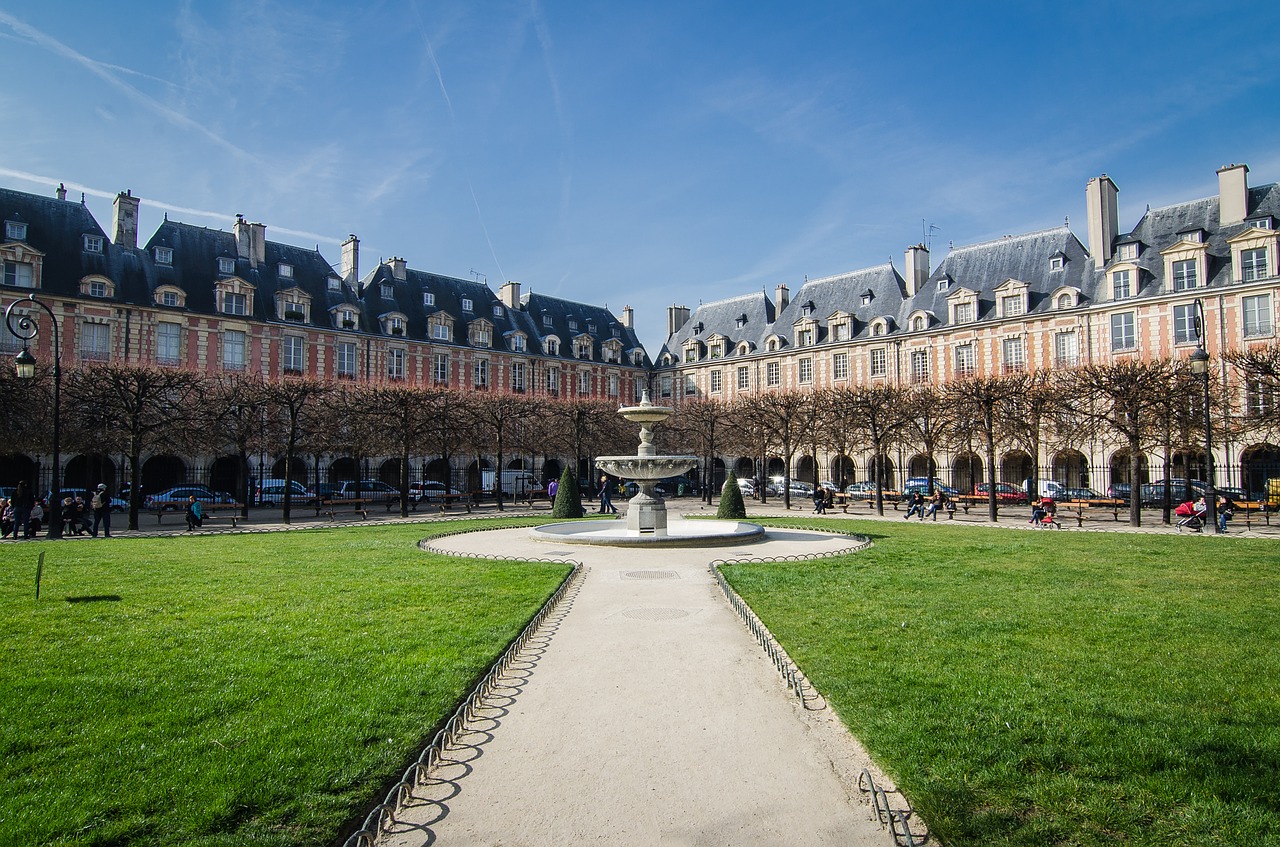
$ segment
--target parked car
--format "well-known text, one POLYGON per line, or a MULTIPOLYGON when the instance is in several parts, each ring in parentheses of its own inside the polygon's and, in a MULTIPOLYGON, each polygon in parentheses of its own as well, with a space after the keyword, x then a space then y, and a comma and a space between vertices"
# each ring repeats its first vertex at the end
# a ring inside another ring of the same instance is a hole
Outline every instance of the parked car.
POLYGON ((1163 479, 1142 485, 1140 490, 1141 504, 1145 507, 1163 506, 1166 486, 1169 488, 1170 502, 1174 505, 1184 502, 1189 496, 1193 499, 1197 499, 1205 495, 1207 489, 1205 483, 1200 480, 1188 480, 1184 478, 1175 478, 1168 480, 1163 479))
POLYGON ((1127 483, 1112 483, 1108 488, 1106 493, 1107 497, 1114 499, 1129 500, 1131 492, 1131 486, 1127 483))
POLYGON ((380 480, 361 480, 358 485, 353 481, 344 482, 335 495, 334 499, 345 499, 360 498, 374 502, 383 503, 400 500, 400 493, 398 489, 380 480))
MULTIPOLYGON (((913 496, 917 491, 926 497, 930 496, 929 481, 927 477, 910 477, 905 482, 901 494, 904 500, 913 496)), ((961 493, 956 489, 943 483, 941 479, 934 477, 933 482, 933 490, 942 492, 949 497, 953 497, 961 493)))
POLYGON ((434 501, 444 501, 447 494, 452 496, 462 494, 456 488, 450 487, 438 481, 425 481, 410 483, 409 492, 410 498, 419 501, 425 500, 429 502, 434 501))
POLYGON ((1037 482, 1039 497, 1049 497, 1057 500, 1064 499, 1064 494, 1066 487, 1063 483, 1049 479, 1039 479, 1037 482))
POLYGON ((196 500, 205 503, 232 503, 236 502, 233 496, 224 492, 215 492, 202 485, 186 485, 169 488, 146 497, 143 504, 144 509, 156 511, 176 511, 183 510, 187 507, 190 497, 194 496, 196 500))
MULTIPOLYGON (((995 483, 996 500, 1001 503, 1012 504, 1027 504, 1028 500, 1026 492, 1022 487, 1007 483, 995 483)), ((981 483, 975 486, 973 494, 980 497, 989 497, 990 483, 981 483)))
POLYGON ((737 478, 737 484, 743 497, 756 497, 756 489, 754 480, 745 478, 737 478))
MULTIPOLYGON (((79 496, 86 504, 90 504, 95 491, 82 488, 69 488, 65 487, 60 490, 62 498, 79 496)), ((127 510, 129 506, 127 500, 119 498, 110 498, 110 511, 118 512, 127 510)), ((46 502, 52 502, 52 490, 45 497, 46 502)), ((11 494, 3 494, 4 489, 0 489, 0 497, 11 497, 11 494)))
MULTIPOLYGON (((262 479, 255 492, 255 501, 263 506, 270 507, 284 503, 285 479, 262 479)), ((311 493, 298 480, 292 480, 292 502, 309 505, 316 503, 315 496, 311 493)))
MULTIPOLYGON (((845 493, 851 497, 860 498, 872 498, 875 496, 876 484, 874 480, 864 480, 864 481, 852 483, 846 486, 845 493)), ((883 485, 882 492, 886 499, 895 497, 898 493, 889 485, 883 485)))
POLYGON ((1084 487, 1080 488, 1064 488, 1060 496, 1055 496, 1055 499, 1070 500, 1091 500, 1102 499, 1102 495, 1090 488, 1084 487))

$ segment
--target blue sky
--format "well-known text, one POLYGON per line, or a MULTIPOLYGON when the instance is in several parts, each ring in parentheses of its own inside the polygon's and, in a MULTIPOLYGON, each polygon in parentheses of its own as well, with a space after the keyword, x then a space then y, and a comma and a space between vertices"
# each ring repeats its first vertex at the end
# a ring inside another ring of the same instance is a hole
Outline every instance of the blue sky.
POLYGON ((509 278, 534 291, 635 311, 641 340, 655 352, 665 338, 665 306, 719 299, 893 261, 931 225, 934 265, 956 246, 1061 224, 1065 216, 1083 241, 1085 182, 1105 171, 1120 187, 1121 228, 1133 226, 1145 208, 1217 194, 1216 168, 1246 161, 1252 185, 1280 181, 1280 4, 1251 2, 767 3, 752 0, 621 3, 388 0, 381 2, 0 2, 0 185, 44 194, 64 181, 109 229, 111 196, 126 188, 143 198, 141 232, 149 236, 164 213, 189 223, 228 230, 236 213, 267 224, 270 239, 320 248, 333 264, 348 232, 362 238, 362 272, 384 257, 403 256, 412 267, 464 278, 481 273, 493 289, 509 278))

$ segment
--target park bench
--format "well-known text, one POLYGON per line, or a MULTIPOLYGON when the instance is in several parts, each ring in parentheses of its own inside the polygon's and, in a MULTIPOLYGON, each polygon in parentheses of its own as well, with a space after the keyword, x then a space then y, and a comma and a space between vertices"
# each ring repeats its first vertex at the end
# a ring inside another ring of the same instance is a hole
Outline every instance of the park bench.
POLYGON ((467 493, 447 493, 438 495, 434 495, 430 498, 430 502, 434 503, 438 503, 439 512, 442 514, 449 510, 454 502, 458 502, 464 505, 468 514, 472 513, 472 507, 476 503, 479 492, 474 491, 467 493))
MULTIPOLYGON (((236 503, 205 503, 201 502, 203 521, 214 520, 220 518, 230 520, 233 529, 238 526, 238 520, 243 519, 240 513, 243 508, 242 504, 236 503), (226 512, 219 516, 218 512, 226 512)), ((162 523, 164 514, 179 515, 185 520, 185 510, 175 510, 158 509, 156 512, 158 525, 162 523)))
POLYGON ((1270 527, 1270 516, 1276 509, 1263 502, 1235 502, 1234 507, 1234 516, 1228 524, 1228 529, 1232 522, 1238 521, 1240 516, 1243 515, 1246 529, 1252 529, 1252 524, 1257 515, 1261 515, 1266 525, 1270 527))
POLYGON ((1106 498, 1099 499, 1077 500, 1070 500, 1060 503, 1059 514, 1063 516, 1065 512, 1070 512, 1070 516, 1077 521, 1077 527, 1082 527, 1085 520, 1090 518, 1089 510, 1094 509, 1110 510, 1113 518, 1113 522, 1118 522, 1121 509, 1127 510, 1128 502, 1120 499, 1106 498))
POLYGON ((363 520, 368 520, 367 507, 369 502, 368 498, 324 498, 316 502, 315 507, 316 517, 320 517, 322 513, 330 520, 336 520, 339 510, 350 508, 353 514, 359 514, 363 520))

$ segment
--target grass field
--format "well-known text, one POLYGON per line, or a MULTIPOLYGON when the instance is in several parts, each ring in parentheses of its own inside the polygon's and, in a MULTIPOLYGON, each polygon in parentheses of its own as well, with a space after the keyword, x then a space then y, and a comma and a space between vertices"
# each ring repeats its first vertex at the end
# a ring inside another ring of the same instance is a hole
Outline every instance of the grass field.
POLYGON ((739 565, 724 569, 727 576, 947 845, 1161 845, 1280 845, 1280 545, 1270 541, 1176 536, 1011 531, 997 529, 813 520, 805 525, 858 531, 873 538, 875 546, 860 554, 800 565, 739 565))
POLYGON ((569 571, 566 565, 460 561, 421 552, 414 544, 424 535, 449 530, 448 523, 264 534, 17 544, 0 546, 0 845, 313 845, 326 843, 402 769, 433 726, 448 716, 467 688, 526 623, 569 571), (39 549, 47 550, 41 600, 34 600, 35 562, 39 549))

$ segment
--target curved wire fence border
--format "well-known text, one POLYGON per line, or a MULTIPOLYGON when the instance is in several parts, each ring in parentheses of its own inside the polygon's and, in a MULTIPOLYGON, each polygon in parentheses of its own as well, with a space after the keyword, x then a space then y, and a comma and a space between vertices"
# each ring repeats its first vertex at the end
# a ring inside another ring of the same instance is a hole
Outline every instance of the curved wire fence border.
POLYGON ((510 668, 547 619, 577 582, 584 571, 582 562, 561 558, 553 559, 510 556, 461 554, 432 547, 430 542, 440 538, 487 530, 491 527, 481 527, 426 539, 418 543, 419 548, 427 552, 484 560, 572 564, 573 569, 539 611, 493 664, 485 675, 471 690, 446 723, 436 734, 379 803, 366 815, 360 827, 343 841, 343 847, 375 847, 378 836, 396 822, 395 814, 412 797, 412 791, 439 761, 442 753, 476 720, 478 711, 499 685, 498 681, 510 668))
MULTIPOLYGON (((819 711, 828 708, 826 700, 746 602, 728 583, 720 569, 723 565, 789 563, 813 561, 865 550, 874 544, 869 538, 853 532, 834 530, 830 533, 860 539, 860 543, 842 551, 772 557, 746 556, 713 560, 708 567, 727 600, 778 670, 790 690, 799 699, 806 710, 819 711)), ((864 769, 858 779, 859 791, 867 794, 881 828, 888 829, 898 847, 919 847, 927 842, 928 836, 919 836, 911 831, 910 822, 913 812, 903 796, 904 808, 892 808, 886 789, 877 786, 869 770, 864 769)), ((769 527, 828 532, 799 524, 770 524, 769 527)))

